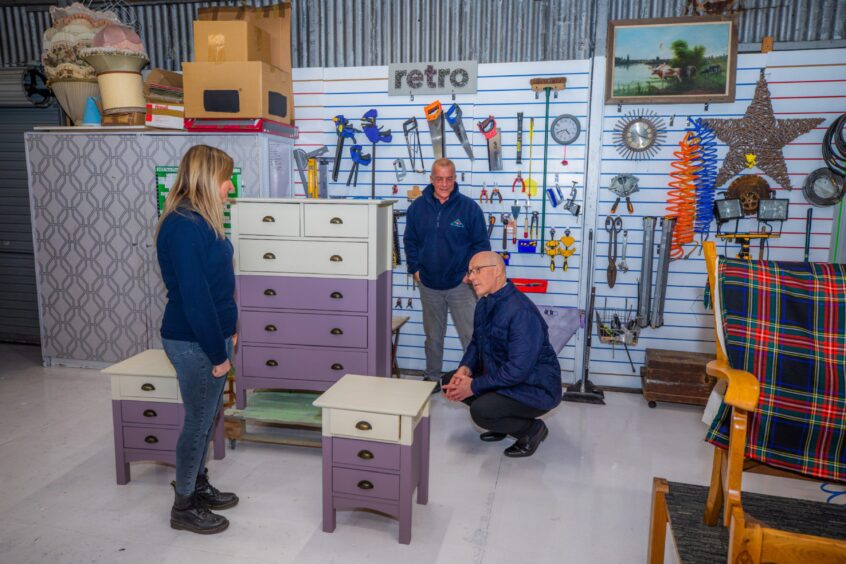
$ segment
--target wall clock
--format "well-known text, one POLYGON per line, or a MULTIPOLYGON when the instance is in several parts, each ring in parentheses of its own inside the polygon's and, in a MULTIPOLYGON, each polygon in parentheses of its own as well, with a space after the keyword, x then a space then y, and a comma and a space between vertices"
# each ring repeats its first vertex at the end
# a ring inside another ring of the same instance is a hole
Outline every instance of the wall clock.
POLYGON ((647 110, 639 110, 630 112, 618 120, 615 126, 614 137, 614 142, 620 155, 627 159, 639 160, 654 157, 666 137, 666 126, 664 120, 654 112, 647 110))
POLYGON ((569 114, 563 114, 555 118, 551 126, 550 133, 554 141, 562 145, 568 145, 572 143, 579 137, 581 130, 581 124, 577 117, 569 114))

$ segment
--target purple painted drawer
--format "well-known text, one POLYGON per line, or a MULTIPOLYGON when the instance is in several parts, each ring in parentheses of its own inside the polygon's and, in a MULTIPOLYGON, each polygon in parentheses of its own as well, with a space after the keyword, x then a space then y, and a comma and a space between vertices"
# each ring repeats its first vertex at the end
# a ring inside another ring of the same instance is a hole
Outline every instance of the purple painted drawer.
POLYGON ((158 424, 165 425, 180 425, 182 421, 180 410, 181 404, 175 403, 153 402, 133 401, 123 400, 121 403, 122 419, 124 423, 158 424))
POLYGON ((313 345, 329 347, 367 348, 367 316, 306 314, 281 312, 241 311, 241 336, 245 343, 256 343, 306 345, 313 345))
POLYGON ((399 474, 388 474, 366 470, 361 470, 333 467, 332 472, 334 493, 392 500, 398 500, 400 479, 399 474))
POLYGON ((124 448, 139 449, 166 450, 175 450, 178 438, 180 433, 180 429, 172 429, 156 427, 124 427, 123 431, 124 443, 124 448))
POLYGON ((334 382, 346 373, 367 374, 367 351, 355 351, 344 349, 317 348, 267 347, 243 345, 239 351, 244 375, 252 377, 296 379, 334 382))
POLYGON ((400 467, 400 444, 391 444, 371 441, 337 438, 332 438, 332 447, 333 464, 352 465, 398 471, 400 467))
POLYGON ((282 309, 307 309, 337 311, 368 312, 368 280, 359 280, 274 276, 238 275, 238 302, 243 307, 277 308, 282 309))

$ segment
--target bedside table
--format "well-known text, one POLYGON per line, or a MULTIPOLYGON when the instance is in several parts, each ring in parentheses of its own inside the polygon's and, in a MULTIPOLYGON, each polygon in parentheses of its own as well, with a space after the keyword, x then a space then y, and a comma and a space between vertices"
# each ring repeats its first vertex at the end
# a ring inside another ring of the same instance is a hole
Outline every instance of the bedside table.
MULTIPOLYGON (((130 461, 155 461, 176 464, 176 445, 183 425, 184 411, 175 370, 163 350, 150 349, 106 368, 101 371, 111 376, 112 400, 117 484, 124 485, 130 480, 130 461)), ((214 459, 223 459, 225 455, 223 412, 222 408, 218 413, 213 431, 214 459)))
POLYGON ((336 525, 336 511, 364 508, 380 511, 399 519, 399 543, 409 544, 411 539, 412 494, 417 488, 417 504, 425 505, 428 500, 429 454, 429 402, 435 383, 346 374, 313 402, 322 409, 323 483, 323 531, 333 532, 336 525))

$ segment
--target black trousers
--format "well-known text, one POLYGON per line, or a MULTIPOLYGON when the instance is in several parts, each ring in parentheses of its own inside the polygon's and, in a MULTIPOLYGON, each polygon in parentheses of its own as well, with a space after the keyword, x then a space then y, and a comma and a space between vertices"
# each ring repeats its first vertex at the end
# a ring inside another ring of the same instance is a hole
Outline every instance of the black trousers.
MULTIPOLYGON (((550 411, 535 408, 494 392, 490 392, 477 396, 471 396, 462 401, 470 407, 471 417, 475 424, 484 429, 494 432, 507 434, 517 439, 521 439, 529 434, 536 418, 550 411)), ((449 383, 455 371, 451 371, 441 376, 441 384, 445 385, 449 383)))
POLYGON ((472 396, 462 401, 470 407, 471 417, 475 424, 484 429, 495 432, 510 435, 516 439, 520 439, 528 435, 536 418, 544 414, 548 411, 530 407, 518 401, 499 394, 495 392, 489 392, 479 396, 472 396))

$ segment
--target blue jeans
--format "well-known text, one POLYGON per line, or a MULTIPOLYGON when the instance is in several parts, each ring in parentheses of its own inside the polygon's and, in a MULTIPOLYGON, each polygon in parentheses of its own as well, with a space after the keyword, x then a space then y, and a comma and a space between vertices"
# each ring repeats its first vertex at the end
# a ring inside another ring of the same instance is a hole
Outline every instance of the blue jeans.
MULTIPOLYGON (((212 375, 213 364, 197 342, 172 340, 162 338, 163 347, 176 372, 182 398, 185 415, 182 430, 179 437, 176 450, 176 492, 180 495, 188 495, 194 492, 197 475, 203 470, 216 415, 221 406, 227 376, 216 378, 212 375)), ((231 361, 233 357, 233 341, 229 337, 226 341, 227 354, 231 361)))

